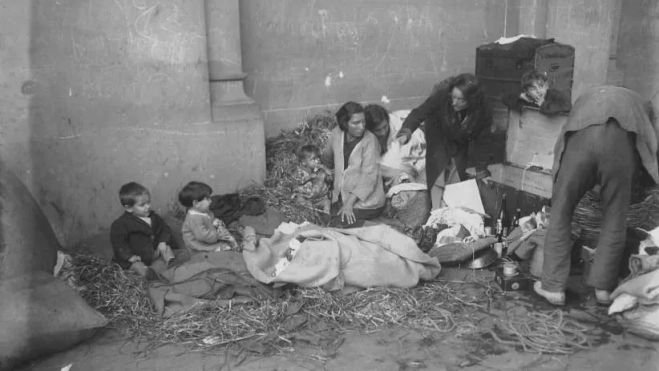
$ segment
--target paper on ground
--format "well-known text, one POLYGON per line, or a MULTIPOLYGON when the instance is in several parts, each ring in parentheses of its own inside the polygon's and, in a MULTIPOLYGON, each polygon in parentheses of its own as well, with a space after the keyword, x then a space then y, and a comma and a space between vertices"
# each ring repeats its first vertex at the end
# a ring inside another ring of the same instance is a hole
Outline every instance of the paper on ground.
POLYGON ((485 214, 484 208, 476 180, 471 179, 462 182, 446 185, 443 197, 445 203, 451 208, 462 207, 467 208, 481 214, 485 214))

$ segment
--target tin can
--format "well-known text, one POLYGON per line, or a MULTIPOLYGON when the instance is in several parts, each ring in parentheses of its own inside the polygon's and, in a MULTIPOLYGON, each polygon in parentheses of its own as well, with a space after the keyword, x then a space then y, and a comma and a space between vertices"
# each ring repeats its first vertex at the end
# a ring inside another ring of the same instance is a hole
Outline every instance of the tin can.
POLYGON ((490 226, 484 228, 485 237, 486 236, 490 236, 494 235, 492 233, 492 227, 488 227, 490 226))
POLYGON ((503 272, 505 276, 513 276, 517 274, 517 263, 507 262, 503 265, 503 272))

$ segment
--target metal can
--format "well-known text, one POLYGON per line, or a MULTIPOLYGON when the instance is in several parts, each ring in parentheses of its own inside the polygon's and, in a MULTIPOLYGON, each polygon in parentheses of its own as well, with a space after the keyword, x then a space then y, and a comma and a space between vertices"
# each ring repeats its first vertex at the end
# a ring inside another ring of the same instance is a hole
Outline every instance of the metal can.
POLYGON ((486 236, 490 236, 494 235, 492 233, 492 227, 488 227, 490 226, 484 228, 484 232, 486 236))

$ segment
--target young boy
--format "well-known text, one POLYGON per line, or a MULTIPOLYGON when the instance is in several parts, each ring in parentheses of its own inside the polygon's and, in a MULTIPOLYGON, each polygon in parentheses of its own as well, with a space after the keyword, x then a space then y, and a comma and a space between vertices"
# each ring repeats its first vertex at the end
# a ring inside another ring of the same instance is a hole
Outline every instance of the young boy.
POLYGON ((331 171, 320 163, 320 150, 317 146, 311 145, 304 145, 298 152, 299 167, 297 171, 296 178, 300 180, 297 192, 298 201, 302 203, 309 202, 316 208, 322 209, 324 213, 329 213, 331 208, 330 187, 332 184, 332 178, 331 171))
POLYGON ((209 209, 211 201, 212 188, 207 184, 200 182, 192 181, 187 184, 179 193, 178 197, 179 201, 187 210, 186 216, 182 228, 182 235, 187 247, 194 251, 212 251, 239 250, 238 243, 228 230, 222 221, 216 218, 209 209))
POLYGON ((124 269, 129 269, 144 277, 153 278, 155 273, 150 267, 161 258, 167 266, 174 257, 171 246, 175 246, 171 229, 162 218, 150 209, 150 193, 145 187, 135 182, 124 184, 120 189, 119 194, 120 201, 124 209, 124 213, 112 223, 110 233, 111 244, 113 248, 115 261, 124 269))
POLYGON ((572 107, 570 100, 566 95, 555 89, 549 88, 546 74, 533 70, 524 74, 521 79, 521 92, 519 95, 511 94, 504 99, 504 103, 512 109, 520 111, 525 106, 529 106, 539 108, 540 112, 550 115, 560 113, 568 113, 572 107))

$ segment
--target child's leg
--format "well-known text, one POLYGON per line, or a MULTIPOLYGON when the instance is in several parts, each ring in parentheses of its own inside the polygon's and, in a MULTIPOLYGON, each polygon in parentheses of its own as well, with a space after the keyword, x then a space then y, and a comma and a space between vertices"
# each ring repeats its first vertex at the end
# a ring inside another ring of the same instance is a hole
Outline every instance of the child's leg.
POLYGON ((162 257, 162 258, 167 264, 175 257, 173 252, 170 246, 166 244, 162 244, 158 246, 157 250, 158 256, 162 257))

